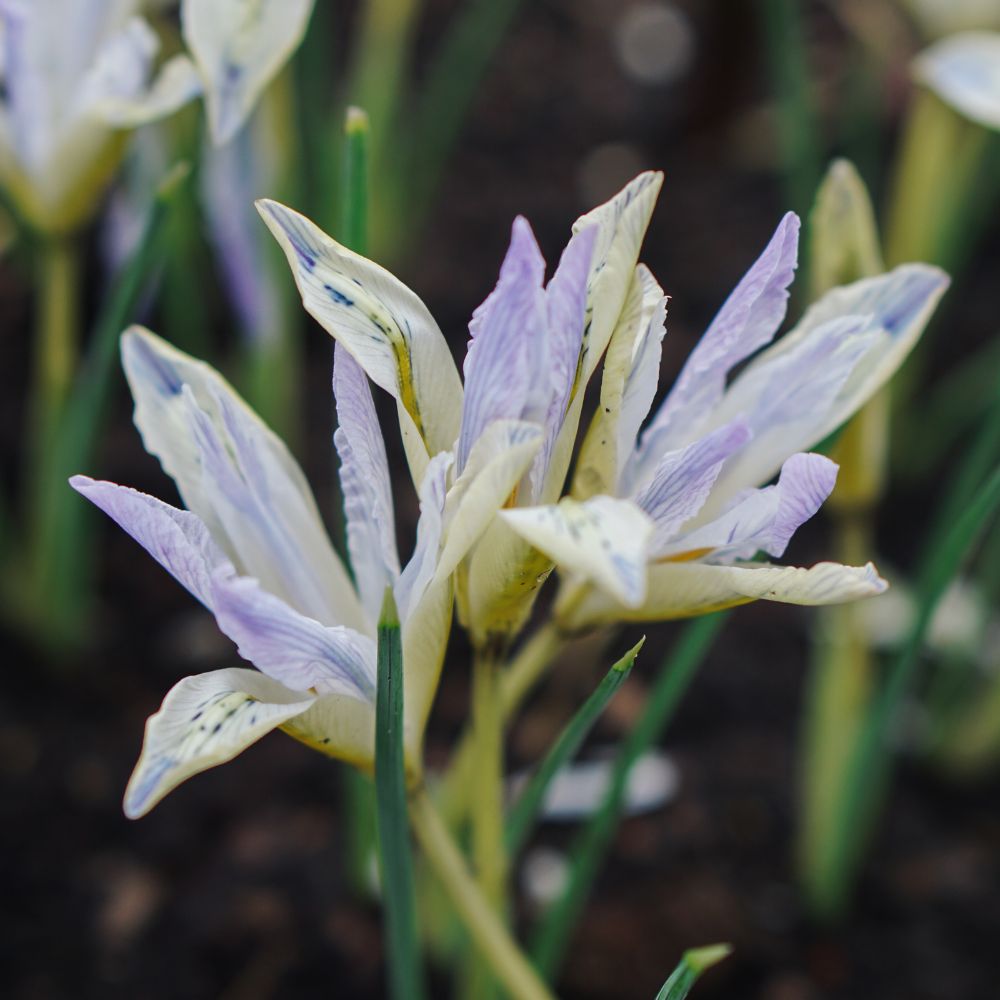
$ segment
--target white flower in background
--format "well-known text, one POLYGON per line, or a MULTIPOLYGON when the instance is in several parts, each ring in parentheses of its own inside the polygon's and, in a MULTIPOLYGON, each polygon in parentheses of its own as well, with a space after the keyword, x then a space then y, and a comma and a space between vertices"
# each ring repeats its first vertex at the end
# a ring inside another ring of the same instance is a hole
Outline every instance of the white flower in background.
POLYGON ((135 419, 146 446, 175 480, 187 511, 121 485, 75 476, 71 485, 112 517, 213 613, 220 628, 259 671, 230 668, 184 678, 168 694, 160 710, 148 721, 142 754, 125 795, 125 812, 139 817, 187 777, 229 760, 269 731, 279 727, 317 749, 368 770, 373 766, 377 620, 386 586, 392 586, 400 617, 405 667, 405 750, 409 771, 419 773, 423 732, 437 685, 451 624, 453 571, 530 463, 541 439, 538 429, 522 425, 517 445, 491 463, 492 448, 476 450, 451 489, 446 489, 453 455, 439 451, 427 465, 420 486, 421 513, 413 556, 401 571, 396 546, 393 502, 385 450, 366 376, 345 350, 338 351, 333 382, 340 425, 335 435, 347 521, 347 542, 357 586, 353 585, 326 534, 306 479, 286 448, 212 368, 181 353, 147 331, 135 327, 122 337, 123 362, 136 404, 135 419))
POLYGON ((153 72, 161 44, 149 24, 138 15, 140 0, 0 0, 0 28, 2 32, 4 101, 0 113, 0 179, 30 222, 43 229, 70 229, 91 214, 98 194, 116 168, 121 151, 121 127, 131 127, 172 113, 199 91, 199 81, 189 61, 180 55, 153 72))
POLYGON ((906 0, 906 5, 923 30, 928 36, 937 37, 970 30, 1000 28, 1000 4, 995 0, 906 0))
POLYGON ((1000 32, 975 31, 957 34, 937 42, 917 56, 913 64, 914 77, 962 115, 987 129, 1000 130, 1000 32))

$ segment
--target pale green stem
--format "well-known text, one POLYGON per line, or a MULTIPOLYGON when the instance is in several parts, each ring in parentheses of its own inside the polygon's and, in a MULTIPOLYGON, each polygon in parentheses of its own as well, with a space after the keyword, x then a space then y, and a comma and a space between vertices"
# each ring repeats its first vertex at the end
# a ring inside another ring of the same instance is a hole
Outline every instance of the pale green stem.
POLYGON ((410 816, 415 835, 425 857, 434 870, 468 932, 474 945, 492 969, 495 976, 513 1000, 554 1000, 554 996, 548 989, 510 935, 502 920, 481 891, 470 873, 462 855, 452 839, 445 824, 434 808, 424 789, 420 788, 411 795, 410 816))
MULTIPOLYGON (((554 621, 549 621, 530 637, 505 669, 500 673, 499 690, 500 709, 505 723, 517 711, 526 695, 533 688, 567 640, 554 621)), ((474 781, 475 751, 471 730, 466 730, 459 741, 446 776, 438 793, 438 799, 443 815, 451 828, 455 828, 461 821, 468 806, 468 792, 474 781)))
MULTIPOLYGON (((40 258, 37 285, 34 375, 29 403, 29 441, 27 449, 25 516, 30 526, 28 580, 23 597, 29 619, 42 613, 49 582, 46 575, 54 568, 47 559, 46 533, 49 526, 43 520, 44 513, 52 509, 45 499, 50 490, 67 488, 64 482, 51 482, 52 465, 50 459, 76 370, 79 348, 79 292, 80 264, 77 245, 71 237, 48 237, 39 243, 40 258)), ((63 623, 52 622, 57 631, 63 623)))
MULTIPOLYGON (((474 766, 471 786, 472 856, 478 881, 484 896, 501 920, 505 920, 507 912, 507 865, 503 831, 503 715, 501 703, 499 662, 496 650, 477 650, 473 665, 472 692, 472 735, 474 766)), ((478 955, 472 954, 468 966, 467 995, 478 999, 496 995, 495 984, 489 970, 478 955)))

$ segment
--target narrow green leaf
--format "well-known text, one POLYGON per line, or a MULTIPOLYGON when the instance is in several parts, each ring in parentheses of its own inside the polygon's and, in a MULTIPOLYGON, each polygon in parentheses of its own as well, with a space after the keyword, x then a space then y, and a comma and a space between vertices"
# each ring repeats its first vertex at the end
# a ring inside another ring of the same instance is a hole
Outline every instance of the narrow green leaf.
POLYGON ((685 951, 679 964, 656 996, 656 1000, 684 1000, 702 973, 728 956, 732 949, 725 943, 685 951))
POLYGON ((391 992, 395 1000, 421 1000, 426 996, 417 937, 413 869, 408 820, 408 807, 403 742, 403 671, 401 630, 391 589, 387 587, 378 629, 375 778, 377 810, 377 835, 386 924, 391 992))
POLYGON ((360 108, 351 106, 347 109, 344 130, 345 149, 343 170, 341 218, 341 241, 350 249, 362 255, 367 254, 368 234, 368 170, 370 125, 367 113, 360 108))
POLYGON ((550 784, 557 774, 575 756, 588 734, 629 674, 637 656, 645 641, 645 636, 612 666, 599 685, 568 723, 541 763, 510 811, 505 832, 508 857, 513 857, 521 850, 533 830, 550 784))
POLYGON ((621 746, 615 760, 607 793, 601 807, 589 820, 572 845, 566 884, 561 895, 544 914, 532 937, 530 951, 536 965, 543 975, 550 979, 557 973, 578 920, 622 817, 629 775, 638 758, 660 739, 727 616, 722 612, 699 618, 687 625, 678 643, 660 668, 641 716, 621 746))

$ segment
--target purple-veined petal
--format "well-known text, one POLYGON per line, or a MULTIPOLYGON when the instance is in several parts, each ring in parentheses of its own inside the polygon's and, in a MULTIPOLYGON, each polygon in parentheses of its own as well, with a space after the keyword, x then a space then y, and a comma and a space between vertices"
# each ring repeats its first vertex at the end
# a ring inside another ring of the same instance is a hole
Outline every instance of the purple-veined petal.
POLYGON ((314 0, 181 0, 181 21, 184 40, 196 63, 204 81, 208 119, 213 140, 220 145, 230 140, 249 116, 262 91, 288 60, 304 38, 314 0))
POLYGON ((546 301, 543 287, 545 264, 528 222, 519 216, 513 225, 510 245, 502 265, 497 286, 475 313, 470 324, 471 337, 464 365, 465 385, 461 425, 457 453, 457 470, 463 471, 473 446, 488 425, 495 420, 524 418, 547 404, 545 340, 547 330, 546 301))
POLYGON ((636 267, 619 320, 608 346, 603 368, 600 403, 582 446, 573 484, 573 496, 582 498, 599 493, 626 495, 632 490, 623 475, 626 463, 634 450, 639 427, 647 415, 658 385, 662 339, 665 333, 667 298, 649 270, 641 264, 636 267))
POLYGON ((530 502, 539 502, 544 494, 552 456, 572 394, 583 338, 586 316, 588 279, 597 231, 596 227, 587 227, 572 236, 563 252, 558 266, 545 290, 545 302, 547 321, 545 370, 549 381, 547 406, 543 414, 524 414, 528 419, 537 418, 545 429, 545 436, 529 476, 530 502))
POLYGON ((703 557, 713 562, 730 562, 740 559, 749 559, 759 550, 777 558, 783 554, 792 536, 799 526, 813 516, 832 491, 836 481, 837 465, 822 455, 809 453, 792 455, 784 464, 777 484, 749 492, 718 518, 657 548, 654 553, 656 559, 693 551, 711 550, 703 557))
POLYGON ((654 520, 655 530, 650 549, 654 557, 662 553, 684 525, 700 511, 720 473, 724 462, 750 440, 752 434, 744 423, 735 420, 688 446, 668 453, 661 458, 652 478, 634 498, 635 503, 654 520))
POLYGON ((214 574, 212 582, 212 604, 220 629, 235 642, 241 655, 271 677, 295 691, 307 691, 318 694, 339 694, 375 703, 375 643, 371 638, 341 626, 327 626, 295 611, 283 601, 262 589, 257 581, 224 569, 214 574))
MULTIPOLYGON (((742 415, 754 433, 753 443, 724 468, 715 491, 720 498, 769 481, 787 456, 813 447, 838 428, 885 384, 913 347, 948 284, 948 277, 934 266, 915 264, 898 267, 892 272, 832 290, 808 310, 792 332, 754 359, 731 385, 724 400, 711 417, 714 425, 742 415)), ((719 510, 713 504, 707 514, 719 510)))
POLYGON ((123 361, 136 403, 135 418, 147 449, 159 458, 166 472, 173 476, 187 507, 202 518, 211 534, 241 572, 261 580, 262 584, 301 612, 322 621, 363 630, 371 628, 348 577, 330 543, 306 479, 283 443, 273 434, 213 369, 173 348, 148 332, 134 327, 122 337, 123 361))
POLYGON ((689 357, 675 384, 655 415, 641 442, 640 460, 647 463, 656 459, 650 457, 680 446, 699 433, 725 393, 726 379, 732 368, 772 340, 785 316, 789 291, 797 262, 799 219, 793 212, 784 216, 764 251, 732 292, 689 357))
POLYGON ((1000 31, 970 31, 953 35, 943 39, 924 51, 913 62, 914 77, 935 92, 940 98, 967 118, 988 129, 1000 130, 1000 31))
POLYGON ((310 708, 315 698, 292 690, 255 671, 233 668, 185 677, 168 692, 159 710, 147 720, 142 751, 125 793, 124 810, 129 818, 138 818, 146 813, 179 784, 196 774, 232 759, 267 733, 310 708))
POLYGON ((385 269, 339 245, 306 218, 278 203, 266 199, 257 203, 258 210, 284 251, 307 311, 359 361, 371 380, 396 398, 400 411, 401 427, 414 483, 422 482, 428 457, 453 448, 458 435, 462 406, 462 383, 443 335, 421 299, 385 269))
POLYGON ((453 462, 453 455, 444 451, 431 459, 419 491, 420 509, 415 547, 410 559, 402 571, 395 585, 394 594, 401 620, 403 624, 426 590, 436 571, 443 538, 443 526, 447 477, 453 462))
POLYGON ((594 584, 629 606, 641 604, 645 596, 648 543, 653 531, 652 520, 632 502, 599 495, 580 503, 567 497, 555 505, 501 511, 500 516, 523 538, 550 558, 565 572, 594 584))
POLYGON ((372 621, 377 621, 386 587, 394 583, 400 572, 396 543, 394 511, 390 476, 384 443, 367 377, 362 368, 338 342, 335 346, 334 389, 339 425, 334 438, 341 463, 340 478, 344 501, 348 551, 362 603, 372 621))
POLYGON ((114 520, 206 607, 212 608, 211 574, 218 568, 232 565, 211 537, 204 523, 193 513, 173 507, 156 498, 124 486, 79 475, 70 479, 71 486, 114 520))
POLYGON ((593 589, 582 600, 557 610, 560 623, 569 630, 627 621, 654 621, 686 618, 748 603, 760 599, 808 606, 842 603, 881 594, 888 586, 871 563, 859 568, 825 561, 808 568, 774 566, 758 563, 730 566, 688 562, 666 562, 649 566, 647 598, 640 606, 630 607, 611 600, 607 594, 593 589))
POLYGON ((638 255, 664 176, 658 172, 647 171, 639 175, 612 199, 580 217, 573 226, 573 232, 577 233, 591 226, 595 227, 595 241, 592 254, 588 293, 587 320, 582 348, 577 388, 585 387, 602 356, 618 320, 632 278, 638 255))

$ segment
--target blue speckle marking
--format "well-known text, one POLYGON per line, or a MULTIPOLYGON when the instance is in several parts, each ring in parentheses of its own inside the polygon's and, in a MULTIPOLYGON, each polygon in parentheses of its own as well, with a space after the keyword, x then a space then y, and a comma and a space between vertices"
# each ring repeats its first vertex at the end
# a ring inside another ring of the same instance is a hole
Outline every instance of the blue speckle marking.
POLYGON ((335 303, 348 307, 354 307, 354 300, 351 299, 337 289, 328 284, 324 284, 324 288, 335 303))

